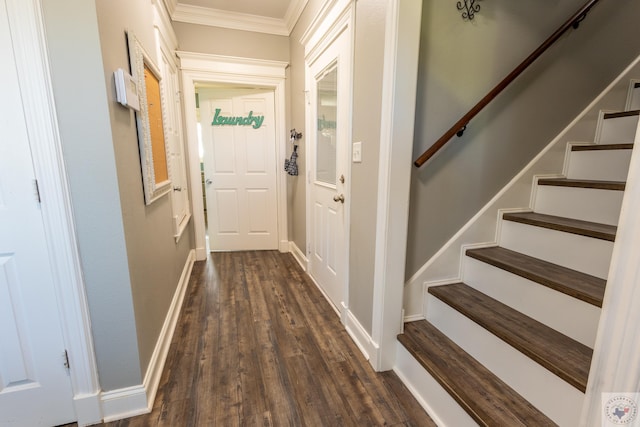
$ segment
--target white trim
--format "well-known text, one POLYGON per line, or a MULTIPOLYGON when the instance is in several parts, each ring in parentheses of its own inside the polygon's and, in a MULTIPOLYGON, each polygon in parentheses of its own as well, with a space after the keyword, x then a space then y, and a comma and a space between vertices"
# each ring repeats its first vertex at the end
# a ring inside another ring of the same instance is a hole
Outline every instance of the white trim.
POLYGON ((143 383, 146 392, 149 412, 152 410, 155 398, 162 374, 173 336, 179 317, 186 292, 188 288, 189 281, 195 258, 195 250, 191 250, 186 261, 180 278, 161 331, 159 336, 146 373, 143 383))
POLYGON ((415 322, 416 321, 425 320, 425 316, 422 314, 413 314, 415 315, 411 315, 403 316, 403 323, 415 322))
POLYGON ((105 423, 152 412, 154 402, 175 329, 177 324, 195 260, 195 250, 191 250, 188 255, 175 292, 160 333, 144 378, 143 384, 102 393, 100 397, 105 423))
POLYGON ((393 0, 388 2, 386 28, 383 85, 381 122, 377 210, 372 337, 381 349, 380 357, 373 366, 378 371, 391 369, 395 358, 396 336, 401 329, 402 319, 403 288, 405 269, 409 198, 417 77, 422 2, 407 0, 393 0))
POLYGON ((631 104, 633 100, 633 94, 636 89, 634 87, 636 83, 640 83, 640 79, 631 79, 629 85, 629 87, 627 93, 627 97, 625 105, 625 111, 629 111, 631 108, 631 104))
POLYGON ((148 413, 150 412, 145 387, 141 384, 139 385, 102 393, 101 398, 102 410, 105 423, 148 413))
POLYGON ((98 422, 101 416, 97 398, 99 391, 99 382, 91 332, 90 319, 77 244, 72 211, 52 88, 40 0, 7 0, 7 9, 12 36, 22 98, 25 106, 24 112, 34 163, 34 167, 42 196, 42 213, 48 248, 52 261, 54 279, 65 344, 71 359, 70 374, 78 423, 82 425, 98 422))
MULTIPOLYGON (((195 238, 196 260, 206 260, 206 247, 202 187, 196 183, 201 183, 201 174, 198 153, 198 143, 196 130, 197 122, 195 107, 195 82, 209 82, 256 85, 269 88, 274 90, 276 134, 276 159, 285 159, 287 155, 287 142, 289 141, 286 128, 286 111, 285 70, 288 64, 283 62, 203 54, 179 51, 180 65, 182 72, 182 79, 184 99, 183 101, 188 149, 188 165, 193 213, 195 238)), ((279 168, 277 175, 278 235, 281 250, 286 248, 281 242, 288 242, 287 197, 286 174, 279 168)))
MULTIPOLYGON (((329 13, 333 10, 336 4, 340 1, 346 1, 344 0, 325 0, 324 3, 304 32, 300 38, 299 43, 303 46, 310 42, 311 36, 315 34, 324 21, 334 22, 336 18, 334 17, 333 19, 328 17, 329 13)), ((343 10, 344 6, 339 9, 343 10)))
POLYGON ((289 31, 288 26, 283 19, 254 15, 192 5, 178 3, 172 15, 174 21, 238 30, 270 34, 282 36, 289 36, 289 31))
MULTIPOLYGON (((640 152, 633 150, 631 161, 612 258, 598 331, 590 371, 580 425, 589 426, 599 426, 601 418, 601 392, 637 392, 640 381, 640 366, 637 362, 639 354, 637 344, 640 339, 640 330, 637 326, 640 322, 640 289, 637 285, 640 279, 640 215, 640 152)), ((640 144, 640 122, 636 131, 634 144, 640 144)))
POLYGON ((366 330, 360 323, 354 314, 346 307, 344 307, 345 319, 343 323, 347 332, 365 357, 368 360, 379 357, 377 354, 379 350, 378 346, 374 343, 371 337, 366 330))
POLYGON ((308 271, 308 259, 300 248, 293 241, 289 241, 289 251, 293 256, 296 260, 302 269, 306 272, 308 271))
POLYGON ((283 18, 277 18, 243 13, 179 3, 175 0, 165 0, 167 10, 169 10, 171 18, 175 21, 238 30, 255 32, 283 36, 289 36, 308 3, 308 0, 291 0, 283 18))
POLYGON ((154 25, 159 31, 166 46, 171 46, 173 51, 179 44, 179 43, 171 22, 171 18, 164 1, 156 1, 154 4, 154 20, 153 18, 154 25))

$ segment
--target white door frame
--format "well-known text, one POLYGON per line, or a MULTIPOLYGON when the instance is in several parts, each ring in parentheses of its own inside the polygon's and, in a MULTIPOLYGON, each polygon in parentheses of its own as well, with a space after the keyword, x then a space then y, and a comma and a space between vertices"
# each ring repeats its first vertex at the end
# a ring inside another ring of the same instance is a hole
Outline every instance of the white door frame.
MULTIPOLYGON (((203 260, 207 258, 203 200, 198 152, 197 123, 195 101, 195 84, 201 82, 254 85, 274 90, 276 141, 276 157, 282 163, 287 156, 287 142, 289 141, 286 128, 285 91, 285 70, 289 63, 284 62, 261 60, 206 54, 178 51, 182 73, 182 78, 188 152, 191 199, 193 206, 193 214, 195 235, 196 259, 203 260)), ((289 252, 287 209, 286 175, 280 168, 277 172, 278 236, 279 252, 289 252)))
MULTIPOLYGON (((344 218, 345 250, 346 258, 342 288, 343 288, 341 306, 337 308, 342 323, 346 324, 349 311, 349 283, 350 217, 351 156, 353 78, 353 66, 355 19, 355 0, 328 1, 305 32, 300 41, 305 47, 305 89, 307 94, 306 105, 306 129, 308 134, 315 131, 317 124, 311 115, 309 101, 310 90, 314 77, 309 68, 320 56, 341 34, 346 33, 349 39, 349 64, 342 64, 349 67, 347 73, 349 81, 346 86, 350 89, 347 95, 349 104, 348 111, 348 117, 339 118, 347 123, 349 139, 346 143, 346 151, 345 168, 344 172, 346 183, 346 200, 343 207, 344 211, 344 218)), ((310 272, 311 249, 313 218, 313 203, 311 191, 312 179, 308 173, 305 183, 306 187, 306 235, 307 247, 305 252, 307 260, 306 270, 310 272)), ((306 171, 315 170, 315 146, 308 146, 305 158, 306 171)), ((316 283, 319 289, 324 293, 323 288, 316 283)), ((316 138, 307 138, 309 142, 316 138)), ((331 301, 326 294, 326 298, 331 301)))
POLYGON ((68 184, 65 169, 53 95, 40 0, 6 0, 17 67, 28 135, 33 157, 34 168, 42 198, 41 206, 47 246, 53 268, 53 279, 62 326, 64 342, 70 357, 70 375, 74 397, 74 403, 78 424, 83 425, 96 423, 102 420, 99 383, 90 325, 90 319, 77 244, 68 184))

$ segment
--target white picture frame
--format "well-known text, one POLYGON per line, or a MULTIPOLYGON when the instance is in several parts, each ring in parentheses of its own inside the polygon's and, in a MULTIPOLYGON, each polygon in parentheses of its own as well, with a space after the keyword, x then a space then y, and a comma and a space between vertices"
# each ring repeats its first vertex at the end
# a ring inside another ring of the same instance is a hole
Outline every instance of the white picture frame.
POLYGON ((170 163, 167 158, 169 151, 168 142, 164 132, 164 117, 162 105, 162 94, 160 89, 161 73, 135 35, 129 31, 127 35, 132 76, 138 90, 140 110, 136 114, 137 133, 140 156, 145 205, 149 205, 171 191, 170 169, 170 163), (145 70, 151 73, 158 84, 157 98, 161 104, 156 106, 160 112, 159 119, 163 122, 159 127, 158 132, 162 131, 161 142, 158 134, 152 135, 153 131, 150 123, 149 112, 150 108, 147 84, 145 78, 145 70), (155 135, 155 144, 151 137, 155 135))

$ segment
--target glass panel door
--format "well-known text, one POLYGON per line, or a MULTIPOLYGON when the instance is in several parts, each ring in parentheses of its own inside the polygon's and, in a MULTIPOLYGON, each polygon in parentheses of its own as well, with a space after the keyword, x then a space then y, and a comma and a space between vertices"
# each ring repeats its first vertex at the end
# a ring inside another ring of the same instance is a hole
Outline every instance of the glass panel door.
POLYGON ((317 127, 316 160, 316 181, 318 181, 335 187, 336 183, 336 139, 337 117, 337 80, 338 72, 337 63, 334 63, 323 72, 317 79, 317 97, 317 127))

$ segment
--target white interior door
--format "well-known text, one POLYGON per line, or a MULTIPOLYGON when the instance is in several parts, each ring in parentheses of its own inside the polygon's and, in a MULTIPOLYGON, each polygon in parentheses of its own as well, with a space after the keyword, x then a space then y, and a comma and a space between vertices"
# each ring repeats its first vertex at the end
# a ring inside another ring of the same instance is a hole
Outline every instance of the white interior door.
POLYGON ((200 91, 200 118, 204 156, 205 189, 207 212, 207 228, 210 250, 215 251, 240 250, 278 250, 278 208, 276 182, 276 152, 274 106, 274 92, 237 90, 230 93, 219 90, 213 93, 200 91))
POLYGON ((35 190, 35 177, 12 49, 5 0, 0 5, 0 52, 4 52, 0 65, 0 79, 3 87, 0 101, 0 426, 48 426, 68 423, 76 419, 73 404, 73 395, 69 375, 64 366, 64 346, 42 216, 35 190))
POLYGON ((310 113, 312 127, 309 131, 311 153, 310 162, 310 217, 312 222, 309 235, 310 242, 309 271, 336 309, 341 312, 341 304, 347 306, 348 224, 348 146, 350 138, 350 61, 349 34, 345 31, 308 67, 308 82, 310 89, 310 113))

